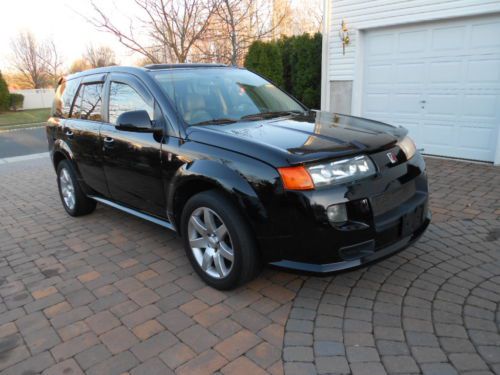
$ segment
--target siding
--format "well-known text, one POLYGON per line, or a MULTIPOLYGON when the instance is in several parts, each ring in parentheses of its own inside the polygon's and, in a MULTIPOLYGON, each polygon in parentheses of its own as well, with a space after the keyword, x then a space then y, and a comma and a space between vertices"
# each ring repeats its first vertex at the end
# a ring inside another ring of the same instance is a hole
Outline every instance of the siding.
POLYGON ((328 80, 354 80, 355 61, 357 54, 357 48, 360 30, 381 27, 435 20, 446 18, 458 17, 500 12, 500 0, 325 0, 331 2, 330 10, 328 44, 328 80), (346 54, 342 55, 342 45, 339 35, 339 31, 342 19, 346 21, 350 34, 350 43, 346 48, 346 54))

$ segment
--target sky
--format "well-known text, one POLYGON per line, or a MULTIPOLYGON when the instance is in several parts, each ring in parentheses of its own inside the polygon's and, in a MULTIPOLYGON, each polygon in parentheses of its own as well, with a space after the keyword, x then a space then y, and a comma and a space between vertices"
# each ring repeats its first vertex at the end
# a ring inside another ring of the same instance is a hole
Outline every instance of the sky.
MULTIPOLYGON (((12 70, 10 59, 10 41, 21 30, 31 30, 39 40, 52 37, 64 57, 65 66, 70 66, 71 62, 80 57, 91 42, 94 46, 104 45, 109 46, 115 50, 118 62, 124 65, 131 64, 137 60, 138 56, 132 55, 118 42, 114 36, 98 30, 87 22, 80 14, 89 14, 91 8, 89 0, 1 0, 0 45, 0 70, 12 70)), ((127 14, 122 9, 132 9, 131 0, 96 0, 96 2, 123 23, 128 24, 127 14), (115 5, 119 4, 121 10, 117 11, 115 5)))
MULTIPOLYGON (((68 69, 73 61, 81 57, 90 43, 96 46, 104 45, 112 48, 115 52, 119 65, 130 65, 136 63, 141 56, 132 53, 122 46, 113 35, 98 30, 85 19, 84 15, 88 16, 95 14, 92 8, 90 0, 0 0, 2 2, 0 18, 0 70, 5 71, 13 70, 11 58, 11 41, 20 31, 31 30, 40 41, 52 37, 63 56, 64 66, 68 69)), ((132 0, 93 0, 99 5, 118 27, 127 29, 129 25, 130 17, 137 8, 132 0)), ((292 5, 303 0, 292 0, 292 5)), ((314 0, 320 4, 322 0, 314 0)))

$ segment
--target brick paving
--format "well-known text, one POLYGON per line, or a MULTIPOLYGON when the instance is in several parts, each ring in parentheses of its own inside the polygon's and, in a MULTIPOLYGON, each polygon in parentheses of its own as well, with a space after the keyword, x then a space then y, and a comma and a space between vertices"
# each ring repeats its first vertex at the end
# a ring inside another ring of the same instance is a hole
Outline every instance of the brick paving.
POLYGON ((349 374, 500 374, 500 169, 490 166, 432 159, 428 160, 434 221, 421 241, 402 253, 366 268, 325 278, 307 277, 268 269, 257 279, 236 291, 220 292, 205 286, 193 272, 175 235, 162 228, 100 205, 92 215, 74 219, 65 214, 57 195, 54 172, 47 159, 0 165, 0 373, 5 374, 134 374, 288 374, 344 373, 349 374))
POLYGON ((283 354, 285 374, 351 374, 355 375, 404 374, 448 375, 455 374, 500 374, 500 169, 485 165, 446 160, 427 159, 431 191, 431 208, 434 214, 433 222, 421 240, 405 251, 369 267, 326 278, 308 278, 297 294, 286 325, 283 354))
POLYGON ((100 205, 94 214, 80 218, 71 218, 63 211, 56 189, 54 172, 47 159, 0 165, 0 373, 5 374, 123 374, 207 374, 219 371, 224 374, 259 373, 283 374, 281 355, 285 323, 295 294, 302 284, 303 277, 267 269, 257 280, 235 291, 220 292, 206 286, 194 273, 184 254, 181 242, 171 231, 100 205))

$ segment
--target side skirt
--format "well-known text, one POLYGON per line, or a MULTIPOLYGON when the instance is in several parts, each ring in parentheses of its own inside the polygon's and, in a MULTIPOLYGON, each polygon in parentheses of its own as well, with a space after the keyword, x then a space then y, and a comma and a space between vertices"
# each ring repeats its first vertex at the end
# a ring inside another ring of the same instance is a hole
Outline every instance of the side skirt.
POLYGON ((122 211, 137 217, 151 222, 176 232, 175 227, 169 222, 158 218, 130 208, 126 207, 114 202, 100 197, 89 195, 88 197, 95 200, 100 203, 104 204, 122 211))

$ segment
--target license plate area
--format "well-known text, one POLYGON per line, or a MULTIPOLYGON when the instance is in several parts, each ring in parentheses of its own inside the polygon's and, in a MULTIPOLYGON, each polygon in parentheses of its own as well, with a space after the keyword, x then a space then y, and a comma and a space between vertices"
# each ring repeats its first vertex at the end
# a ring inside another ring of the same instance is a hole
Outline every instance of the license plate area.
POLYGON ((401 236, 404 237, 411 235, 414 232, 420 227, 423 221, 424 206, 422 205, 415 208, 415 210, 411 212, 404 215, 401 220, 401 236))
POLYGON ((390 211, 395 209, 405 202, 412 198, 416 193, 416 186, 414 181, 410 181, 398 189, 388 191, 382 194, 371 199, 371 203, 372 209, 374 216, 379 216, 384 214, 390 211))

